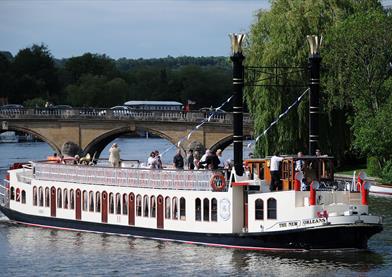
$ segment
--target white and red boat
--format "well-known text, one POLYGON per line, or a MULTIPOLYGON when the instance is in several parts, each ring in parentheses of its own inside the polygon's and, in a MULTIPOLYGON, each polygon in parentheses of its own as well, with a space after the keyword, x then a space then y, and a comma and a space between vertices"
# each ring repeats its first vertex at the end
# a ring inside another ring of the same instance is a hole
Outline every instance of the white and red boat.
POLYGON ((236 52, 232 58, 234 63, 233 84, 235 94, 234 103, 234 166, 233 170, 179 170, 169 169, 155 170, 135 167, 131 168, 115 168, 81 165, 72 165, 42 161, 15 166, 9 170, 4 190, 0 210, 12 221, 27 225, 68 230, 127 235, 136 237, 196 244, 255 250, 285 250, 300 251, 305 250, 366 249, 369 238, 382 230, 382 217, 369 214, 366 188, 362 185, 360 191, 355 191, 334 181, 332 158, 309 156, 301 158, 311 170, 304 172, 310 190, 300 191, 302 178, 295 174, 296 157, 285 156, 280 171, 282 190, 270 191, 270 158, 245 160, 247 172, 243 174, 242 147, 242 94, 237 93, 243 87, 242 72, 238 65, 243 59, 241 52, 236 52))
POLYGON ((392 185, 390 184, 372 184, 369 188, 369 193, 373 195, 382 196, 392 196, 392 185))

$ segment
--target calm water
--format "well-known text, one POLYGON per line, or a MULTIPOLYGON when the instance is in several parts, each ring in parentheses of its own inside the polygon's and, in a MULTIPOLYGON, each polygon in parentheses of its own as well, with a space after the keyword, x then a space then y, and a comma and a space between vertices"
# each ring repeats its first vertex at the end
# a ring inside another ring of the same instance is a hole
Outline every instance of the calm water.
MULTIPOLYGON (((130 238, 126 237, 52 230, 21 226, 10 223, 4 216, 0 215, 0 276, 158 276, 203 276, 207 275, 218 276, 236 276, 240 275, 253 276, 392 276, 392 198, 370 197, 371 212, 385 216, 385 230, 371 239, 369 243, 369 251, 355 252, 313 253, 269 253, 234 250, 130 238)), ((0 168, 6 168, 11 162, 43 159, 53 151, 44 143, 0 144, 0 168)), ((163 139, 117 139, 122 151, 122 158, 145 160, 151 150, 157 149, 162 152, 172 145, 163 139)), ((164 158, 164 162, 170 162, 175 151, 173 147, 164 158)), ((107 157, 108 149, 105 149, 101 157, 107 157)), ((230 150, 226 150, 226 157, 230 157, 230 150)))

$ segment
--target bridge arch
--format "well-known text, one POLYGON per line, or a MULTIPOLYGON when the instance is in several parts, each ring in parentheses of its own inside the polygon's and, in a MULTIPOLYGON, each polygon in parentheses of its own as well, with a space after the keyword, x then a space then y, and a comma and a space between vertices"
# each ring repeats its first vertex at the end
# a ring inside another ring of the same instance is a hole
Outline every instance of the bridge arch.
POLYGON ((144 128, 136 128, 135 130, 131 130, 127 125, 123 127, 117 128, 109 131, 99 136, 94 139, 85 147, 83 151, 83 155, 87 155, 88 152, 91 155, 95 155, 95 158, 99 158, 100 155, 107 145, 115 139, 123 135, 135 132, 139 130, 143 130, 147 131, 152 134, 158 135, 158 136, 167 140, 175 145, 178 141, 173 141, 173 139, 164 133, 154 129, 148 128, 142 127, 144 128))
POLYGON ((61 154, 61 150, 55 142, 40 134, 28 128, 17 126, 8 126, 8 129, 6 130, 1 130, 0 132, 13 131, 23 132, 29 134, 30 134, 39 139, 47 143, 56 153, 61 154))

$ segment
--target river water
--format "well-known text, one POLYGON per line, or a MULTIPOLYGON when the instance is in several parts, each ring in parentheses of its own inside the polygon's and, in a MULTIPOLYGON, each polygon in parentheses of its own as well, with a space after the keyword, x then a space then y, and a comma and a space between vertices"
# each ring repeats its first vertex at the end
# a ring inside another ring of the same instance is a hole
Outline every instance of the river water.
MULTIPOLYGON (((44 229, 13 224, 0 213, 0 276, 190 276, 236 276, 240 275, 251 276, 392 276, 392 198, 370 197, 371 213, 384 216, 384 231, 374 236, 369 242, 369 250, 354 252, 316 252, 294 253, 276 253, 236 250, 157 241, 119 236, 44 229)), ((46 143, 30 143, 0 144, 0 166, 3 175, 9 164, 19 161, 44 159, 53 152, 46 143)), ((122 158, 146 160, 150 151, 157 149, 161 152, 173 146, 164 139, 127 139, 121 138, 116 141, 122 150, 122 158)), ((170 163, 175 151, 174 146, 163 157, 164 162, 170 163)), ((108 147, 102 152, 102 157, 107 157, 108 147)), ((226 149, 225 158, 230 158, 230 150, 226 149)))

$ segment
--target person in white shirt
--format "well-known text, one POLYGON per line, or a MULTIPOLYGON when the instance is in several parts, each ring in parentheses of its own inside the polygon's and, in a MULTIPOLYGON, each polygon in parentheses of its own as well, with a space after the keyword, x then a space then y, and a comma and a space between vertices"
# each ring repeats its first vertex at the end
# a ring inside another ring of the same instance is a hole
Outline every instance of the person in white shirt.
POLYGON ((280 162, 284 159, 281 157, 280 158, 276 152, 271 158, 270 163, 271 182, 270 187, 270 191, 276 191, 276 189, 281 190, 282 188, 281 189, 280 175, 279 166, 280 162))
POLYGON ((156 165, 155 152, 151 152, 147 162, 147 166, 151 169, 155 169, 156 167, 156 165))
POLYGON ((220 168, 224 168, 224 161, 222 155, 222 150, 220 149, 219 148, 216 152, 216 154, 220 162, 219 163, 218 167, 220 168))
MULTIPOLYGON (((296 162, 295 171, 297 172, 301 171, 302 172, 304 165, 304 160, 300 159, 298 159, 296 162)), ((297 157, 300 158, 304 157, 303 156, 303 153, 302 152, 298 152, 297 157)))

